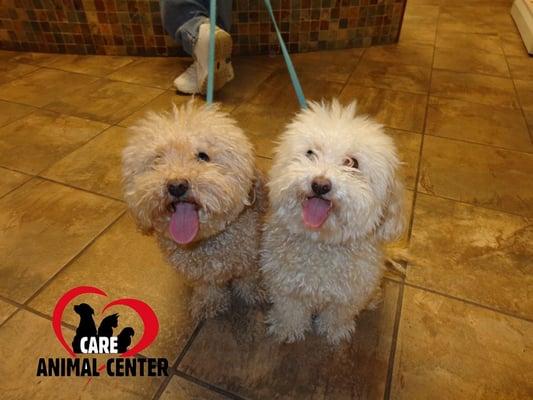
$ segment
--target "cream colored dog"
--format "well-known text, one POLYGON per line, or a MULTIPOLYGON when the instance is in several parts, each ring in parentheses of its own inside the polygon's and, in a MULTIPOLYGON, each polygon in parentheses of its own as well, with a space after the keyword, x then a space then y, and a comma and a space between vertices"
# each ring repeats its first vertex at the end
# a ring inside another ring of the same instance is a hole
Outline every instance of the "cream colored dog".
POLYGON ((328 104, 311 103, 309 109, 301 111, 284 132, 275 154, 268 184, 271 204, 268 214, 262 247, 262 269, 273 306, 268 316, 269 330, 278 340, 290 342, 302 339, 314 322, 316 331, 333 344, 349 338, 355 327, 355 318, 365 307, 369 307, 379 293, 383 270, 380 242, 390 240, 400 235, 403 229, 402 206, 402 187, 396 175, 399 162, 393 141, 384 132, 382 127, 368 118, 355 115, 356 107, 354 102, 345 108, 335 100, 328 104))
POLYGON ((155 233, 159 243, 170 264, 177 268, 192 286, 191 313, 197 319, 212 317, 228 308, 231 288, 248 303, 254 303, 261 299, 261 291, 258 286, 259 274, 258 256, 259 240, 259 222, 262 197, 261 180, 255 166, 252 145, 230 117, 216 106, 199 106, 190 102, 184 106, 169 113, 150 115, 133 129, 134 134, 123 154, 124 197, 140 229, 147 234, 155 233))

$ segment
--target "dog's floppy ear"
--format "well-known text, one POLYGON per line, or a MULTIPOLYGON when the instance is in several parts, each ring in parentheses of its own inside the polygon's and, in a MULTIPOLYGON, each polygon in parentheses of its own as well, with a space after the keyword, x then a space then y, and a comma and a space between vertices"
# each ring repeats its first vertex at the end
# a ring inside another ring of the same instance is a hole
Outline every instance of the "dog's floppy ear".
POLYGON ((395 179, 390 188, 387 201, 384 207, 382 219, 377 229, 377 235, 380 240, 385 241, 392 241, 400 237, 403 232, 405 224, 404 211, 404 199, 403 186, 400 181, 395 179))

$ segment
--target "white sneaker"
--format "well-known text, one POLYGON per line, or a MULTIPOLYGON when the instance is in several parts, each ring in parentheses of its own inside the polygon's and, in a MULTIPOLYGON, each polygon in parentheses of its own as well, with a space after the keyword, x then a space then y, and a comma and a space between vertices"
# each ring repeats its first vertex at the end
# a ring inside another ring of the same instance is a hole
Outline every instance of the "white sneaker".
POLYGON ((177 77, 174 81, 174 85, 179 92, 189 94, 194 94, 199 93, 198 83, 197 76, 197 63, 196 61, 188 67, 187 70, 177 77))
MULTIPOLYGON (((215 76, 214 89, 219 90, 228 82, 234 78, 233 68, 231 63, 232 41, 231 35, 225 31, 217 27, 215 33, 215 76)), ((197 68, 196 72, 197 76, 197 85, 200 93, 205 94, 207 87, 208 63, 210 23, 205 23, 199 26, 198 39, 194 48, 193 54, 196 62, 197 68)))

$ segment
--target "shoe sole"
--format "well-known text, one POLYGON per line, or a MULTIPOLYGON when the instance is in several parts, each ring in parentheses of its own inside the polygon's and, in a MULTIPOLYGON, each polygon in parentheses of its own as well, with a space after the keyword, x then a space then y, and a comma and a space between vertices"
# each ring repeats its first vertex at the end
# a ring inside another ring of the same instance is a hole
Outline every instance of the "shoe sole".
MULTIPOLYGON (((214 89, 216 91, 220 89, 233 78, 229 68, 225 64, 230 63, 232 50, 232 40, 231 35, 224 31, 220 30, 216 30, 215 35, 215 58, 214 89)), ((207 76, 200 86, 200 90, 202 94, 205 94, 207 90, 207 76)))

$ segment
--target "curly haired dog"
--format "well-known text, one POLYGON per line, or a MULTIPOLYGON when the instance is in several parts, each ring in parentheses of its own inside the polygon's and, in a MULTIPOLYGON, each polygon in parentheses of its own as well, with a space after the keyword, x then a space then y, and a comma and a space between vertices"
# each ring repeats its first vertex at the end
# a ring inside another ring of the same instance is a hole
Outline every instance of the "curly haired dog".
POLYGON ((384 133, 382 126, 363 116, 356 116, 356 103, 344 107, 336 99, 330 103, 310 103, 309 109, 301 111, 287 127, 276 150, 268 184, 270 201, 261 253, 261 267, 273 306, 268 316, 269 330, 278 340, 289 342, 303 339, 306 331, 310 330, 314 322, 317 333, 324 335, 332 345, 350 337, 355 328, 355 317, 366 307, 370 307, 379 296, 383 267, 380 242, 390 240, 400 235, 403 229, 402 206, 402 187, 396 175, 399 162, 393 140, 384 133))
POLYGON ((228 308, 231 288, 249 305, 261 300, 262 292, 259 286, 259 221, 262 205, 262 181, 255 165, 252 145, 232 119, 215 105, 202 107, 192 101, 167 113, 150 115, 133 128, 135 133, 123 153, 124 197, 137 224, 144 233, 156 235, 159 244, 170 264, 177 268, 194 289, 190 306, 191 314, 197 319, 212 317, 228 308))

